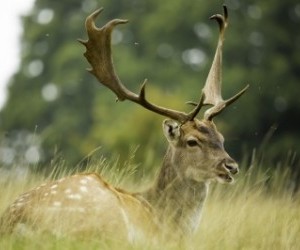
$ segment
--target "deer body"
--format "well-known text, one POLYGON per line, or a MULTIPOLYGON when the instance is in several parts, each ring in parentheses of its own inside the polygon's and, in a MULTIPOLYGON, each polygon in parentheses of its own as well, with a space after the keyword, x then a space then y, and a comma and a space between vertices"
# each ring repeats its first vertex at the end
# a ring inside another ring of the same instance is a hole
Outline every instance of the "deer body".
POLYGON ((110 42, 112 29, 117 25, 128 21, 116 19, 109 22, 101 28, 97 28, 94 22, 101 10, 96 11, 86 19, 86 29, 90 40, 80 41, 86 48, 85 56, 93 68, 89 71, 104 85, 114 92, 120 101, 127 99, 142 106, 151 111, 169 118, 163 122, 163 131, 169 145, 160 170, 153 186, 145 191, 137 193, 129 193, 123 190, 111 186, 95 173, 77 175, 61 179, 52 183, 44 184, 20 196, 7 210, 1 218, 1 232, 23 231, 24 227, 53 233, 57 235, 83 233, 99 235, 103 237, 126 238, 130 241, 151 236, 159 237, 170 236, 176 238, 189 235, 198 228, 204 203, 208 192, 208 186, 211 181, 217 181, 223 183, 232 183, 234 174, 238 173, 238 165, 228 154, 224 148, 224 138, 218 131, 212 120, 219 113, 243 94, 246 88, 228 100, 223 100, 221 93, 221 56, 224 33, 227 26, 227 10, 224 6, 224 15, 215 15, 211 18, 217 20, 220 30, 219 39, 214 59, 199 102, 194 104, 195 108, 189 113, 182 112, 154 105, 145 98, 145 81, 142 87, 140 93, 136 94, 127 89, 120 81, 114 69, 112 60, 110 42), (200 120, 195 118, 204 105, 212 105, 204 114, 204 118, 200 120))
POLYGON ((152 213, 151 208, 147 202, 141 198, 111 186, 107 183, 97 174, 92 173, 90 174, 79 174, 41 185, 34 189, 21 195, 7 210, 2 217, 2 230, 14 232, 26 235, 36 232, 43 233, 45 232, 60 236, 70 235, 81 236, 86 234, 91 235, 95 235, 106 238, 111 237, 123 239, 127 238, 130 242, 142 237, 143 231, 150 231, 154 229, 155 223, 152 224, 152 213))

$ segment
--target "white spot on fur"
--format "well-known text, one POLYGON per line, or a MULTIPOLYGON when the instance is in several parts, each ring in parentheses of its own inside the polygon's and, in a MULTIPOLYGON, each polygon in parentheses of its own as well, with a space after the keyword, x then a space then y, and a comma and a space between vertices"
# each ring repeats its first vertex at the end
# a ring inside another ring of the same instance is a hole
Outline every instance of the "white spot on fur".
POLYGON ((81 186, 80 189, 81 192, 86 193, 88 192, 88 188, 85 186, 81 186))
POLYGON ((55 184, 51 186, 51 190, 52 189, 58 188, 56 187, 59 185, 55 184))
POLYGON ((49 193, 47 192, 45 193, 44 194, 45 197, 49 195, 49 193))
POLYGON ((85 179, 88 181, 92 181, 93 179, 94 178, 90 176, 86 176, 85 179))
POLYGON ((58 180, 59 183, 63 182, 66 178, 60 178, 62 179, 58 180))
POLYGON ((64 193, 67 194, 73 193, 71 192, 73 191, 69 188, 67 189, 65 189, 64 193))
POLYGON ((81 179, 80 182, 82 184, 87 184, 88 180, 85 178, 86 179, 81 179))
POLYGON ((65 210, 69 212, 77 212, 84 213, 85 212, 85 208, 81 207, 67 207, 65 210))
POLYGON ((51 190, 51 194, 53 195, 57 193, 57 191, 53 190, 51 190))
POLYGON ((54 203, 53 201, 53 206, 58 207, 62 206, 61 205, 61 202, 57 201, 55 201, 54 203))
POLYGON ((67 196, 69 199, 76 200, 81 200, 82 196, 79 194, 70 194, 67 196))

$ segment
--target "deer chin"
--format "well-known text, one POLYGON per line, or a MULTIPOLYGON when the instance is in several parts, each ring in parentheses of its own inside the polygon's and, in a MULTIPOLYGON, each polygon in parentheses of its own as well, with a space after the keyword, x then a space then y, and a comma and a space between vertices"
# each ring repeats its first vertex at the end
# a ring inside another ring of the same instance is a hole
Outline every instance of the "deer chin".
POLYGON ((219 183, 223 184, 228 183, 226 184, 230 184, 234 183, 234 178, 232 177, 230 173, 226 172, 227 173, 218 173, 216 177, 216 179, 219 183))

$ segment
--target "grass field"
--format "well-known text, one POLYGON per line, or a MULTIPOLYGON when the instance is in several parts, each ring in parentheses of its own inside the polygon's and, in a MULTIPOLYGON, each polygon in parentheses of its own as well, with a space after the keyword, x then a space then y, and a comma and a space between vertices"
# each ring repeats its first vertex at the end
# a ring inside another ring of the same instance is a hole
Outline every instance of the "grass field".
MULTIPOLYGON (((187 240, 187 249, 231 249, 251 249, 255 250, 262 249, 295 250, 300 249, 300 194, 296 192, 291 184, 291 174, 288 169, 283 167, 270 171, 262 171, 260 165, 253 162, 250 167, 244 167, 235 184, 231 185, 212 184, 209 196, 204 211, 200 228, 196 234, 187 240)), ((142 241, 133 247, 125 242, 104 241, 99 238, 93 237, 81 239, 71 238, 56 238, 50 235, 33 235, 26 238, 14 235, 4 236, 0 239, 0 250, 19 249, 38 250, 47 249, 68 250, 85 249, 181 249, 181 247, 158 245, 154 246, 142 241)), ((15 199, 17 195, 30 188, 45 181, 45 177, 29 173, 25 178, 16 178, 7 174, 6 178, 2 175, 0 180, 0 213, 15 199)), ((104 175, 114 183, 130 189, 138 184, 129 183, 132 178, 127 178, 135 171, 129 168, 125 171, 117 172, 115 166, 112 171, 108 166, 101 168, 104 175), (123 176, 125 181, 121 181, 123 176)), ((67 173, 61 173, 58 175, 67 175, 67 173)), ((106 165, 102 161, 101 166, 106 165)))

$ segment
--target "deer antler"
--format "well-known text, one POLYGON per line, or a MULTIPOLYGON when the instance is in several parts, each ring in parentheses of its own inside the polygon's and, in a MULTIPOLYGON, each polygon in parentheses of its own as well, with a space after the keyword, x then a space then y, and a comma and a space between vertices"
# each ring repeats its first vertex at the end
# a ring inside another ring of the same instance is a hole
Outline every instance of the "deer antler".
POLYGON ((214 105, 204 113, 204 118, 208 120, 212 120, 212 118, 218 114, 223 110, 229 105, 235 101, 248 89, 249 85, 248 85, 238 93, 232 97, 227 100, 223 100, 221 95, 222 73, 222 50, 224 38, 224 34, 227 26, 228 12, 226 7, 227 6, 223 5, 224 15, 217 14, 212 16, 210 19, 213 19, 217 21, 219 25, 219 36, 218 43, 213 62, 210 70, 204 87, 202 91, 204 95, 204 99, 203 104, 206 105, 214 105))
POLYGON ((115 25, 122 24, 129 22, 127 20, 115 19, 109 22, 101 28, 96 28, 95 21, 96 17, 102 12, 103 8, 97 10, 89 16, 87 17, 85 25, 89 39, 87 41, 79 40, 86 48, 85 56, 92 67, 93 68, 88 70, 104 85, 113 91, 117 96, 117 100, 123 101, 127 99, 140 105, 149 110, 161 115, 165 116, 183 123, 194 118, 199 111, 204 101, 200 101, 198 105, 190 113, 186 113, 162 107, 153 104, 147 101, 145 97, 145 91, 146 79, 143 83, 139 94, 136 94, 127 89, 122 83, 115 72, 111 52, 111 34, 115 25))
POLYGON ((145 93, 146 79, 141 87, 139 94, 136 94, 127 89, 122 83, 115 72, 111 51, 111 34, 115 25, 122 24, 129 22, 127 20, 117 19, 112 20, 101 28, 97 28, 95 24, 95 20, 100 13, 102 12, 103 8, 97 10, 86 18, 86 22, 85 25, 88 36, 88 41, 79 40, 86 48, 85 56, 92 67, 89 71, 104 85, 113 91, 117 96, 117 100, 123 101, 125 100, 129 100, 138 104, 151 111, 178 121, 184 123, 195 118, 203 105, 214 105, 204 113, 204 118, 210 120, 216 115, 220 113, 223 109, 236 100, 245 92, 248 87, 248 85, 241 91, 230 99, 224 101, 221 95, 221 76, 222 54, 222 49, 225 30, 227 26, 227 9, 224 5, 224 16, 218 14, 211 17, 211 19, 214 19, 218 22, 220 30, 218 43, 214 59, 208 76, 199 102, 197 103, 190 103, 196 106, 191 112, 187 113, 166 108, 152 104, 145 98, 145 93))

